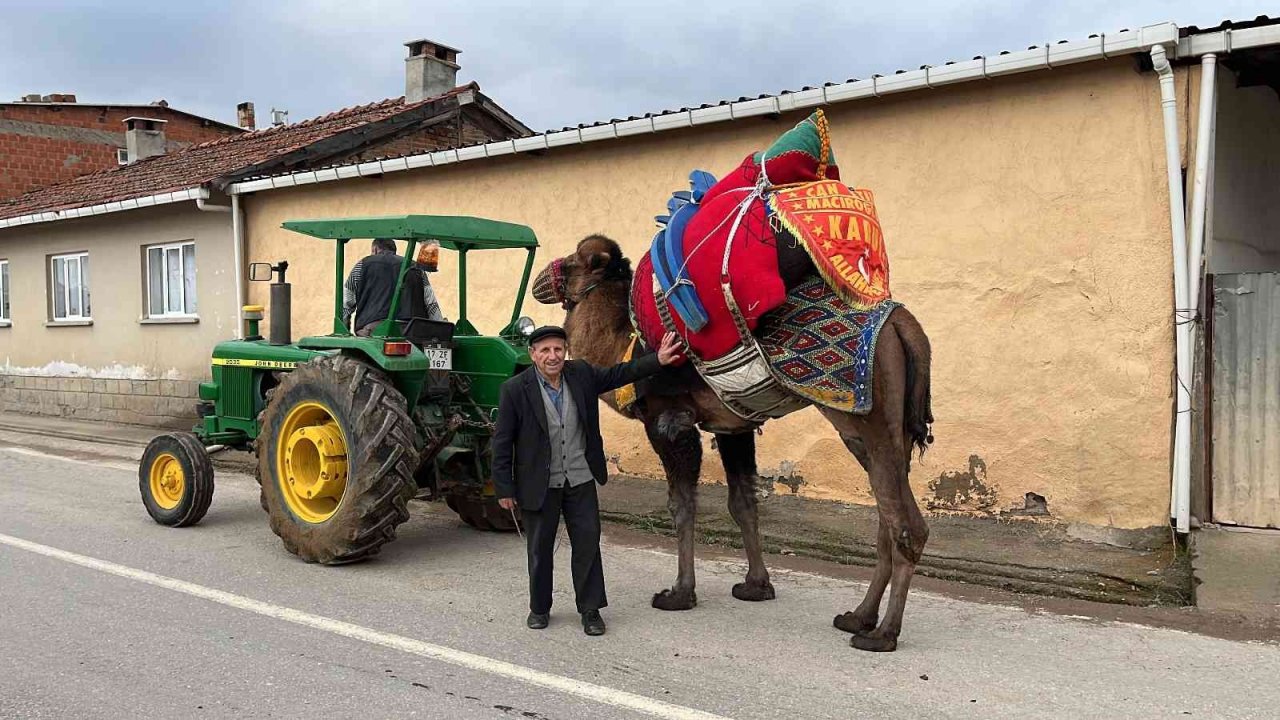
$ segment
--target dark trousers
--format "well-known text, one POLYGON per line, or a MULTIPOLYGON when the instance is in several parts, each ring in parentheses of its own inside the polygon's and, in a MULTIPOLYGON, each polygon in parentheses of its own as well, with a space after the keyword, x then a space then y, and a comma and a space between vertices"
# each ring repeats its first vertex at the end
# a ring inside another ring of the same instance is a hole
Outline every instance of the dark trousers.
POLYGON ((601 530, 596 482, 589 482, 576 486, 549 490, 540 509, 536 511, 523 510, 522 515, 527 544, 530 585, 530 611, 536 613, 549 613, 552 604, 554 549, 560 518, 563 514, 568 531, 572 552, 571 564, 578 613, 607 607, 600 543, 601 530))

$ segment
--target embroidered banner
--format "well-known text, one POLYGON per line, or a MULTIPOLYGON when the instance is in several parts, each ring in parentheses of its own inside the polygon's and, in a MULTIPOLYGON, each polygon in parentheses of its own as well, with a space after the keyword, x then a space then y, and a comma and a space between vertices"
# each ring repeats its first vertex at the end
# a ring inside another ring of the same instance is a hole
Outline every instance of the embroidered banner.
POLYGON ((775 219, 801 242, 822 276, 839 295, 854 308, 867 310, 890 297, 888 257, 871 190, 862 189, 852 190, 837 180, 822 180, 780 189, 769 196, 769 209, 775 219))

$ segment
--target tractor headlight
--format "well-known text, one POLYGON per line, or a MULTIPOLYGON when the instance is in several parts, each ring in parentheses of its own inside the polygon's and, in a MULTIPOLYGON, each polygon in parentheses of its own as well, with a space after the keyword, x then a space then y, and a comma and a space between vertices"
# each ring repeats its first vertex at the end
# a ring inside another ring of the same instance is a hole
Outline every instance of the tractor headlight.
POLYGON ((516 327, 517 330, 522 336, 527 337, 531 335, 535 328, 535 323, 530 317, 522 316, 517 320, 516 327))

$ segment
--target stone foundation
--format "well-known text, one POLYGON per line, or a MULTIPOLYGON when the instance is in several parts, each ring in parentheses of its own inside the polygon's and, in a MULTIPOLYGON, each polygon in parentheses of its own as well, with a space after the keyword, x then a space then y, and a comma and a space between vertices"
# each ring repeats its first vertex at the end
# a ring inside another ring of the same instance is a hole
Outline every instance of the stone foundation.
POLYGON ((61 377, 0 373, 0 411, 159 427, 193 424, 197 420, 196 408, 199 381, 106 379, 82 377, 61 377))

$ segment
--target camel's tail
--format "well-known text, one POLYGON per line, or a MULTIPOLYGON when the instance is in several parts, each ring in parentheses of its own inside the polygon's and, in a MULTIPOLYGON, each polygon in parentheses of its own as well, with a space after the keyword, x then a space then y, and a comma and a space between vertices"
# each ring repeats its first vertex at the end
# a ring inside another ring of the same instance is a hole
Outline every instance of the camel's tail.
POLYGON ((904 412, 904 423, 911 442, 922 455, 934 440, 930 427, 934 420, 931 405, 931 347, 927 336, 915 317, 903 307, 894 312, 895 329, 906 353, 906 396, 904 412))

